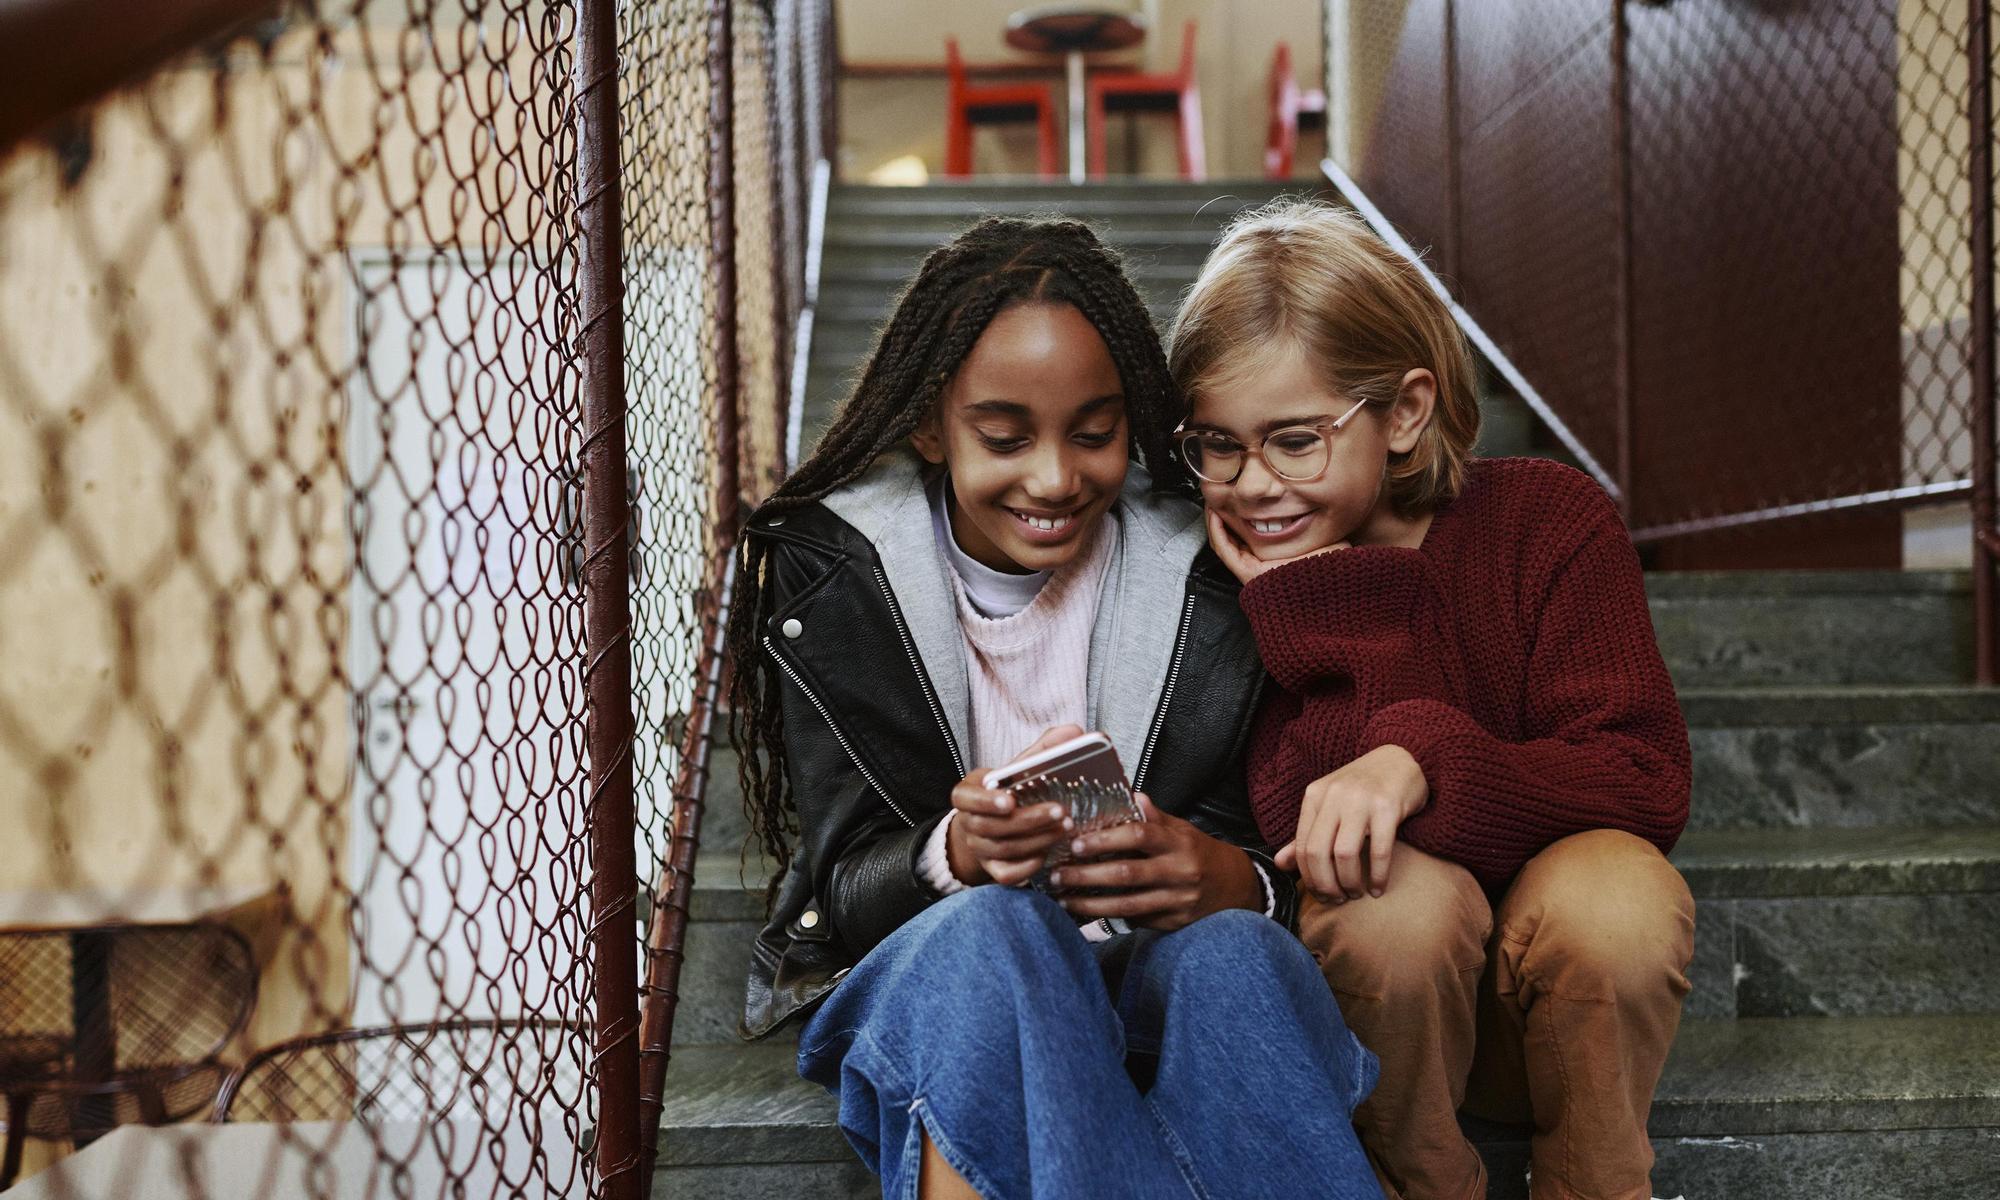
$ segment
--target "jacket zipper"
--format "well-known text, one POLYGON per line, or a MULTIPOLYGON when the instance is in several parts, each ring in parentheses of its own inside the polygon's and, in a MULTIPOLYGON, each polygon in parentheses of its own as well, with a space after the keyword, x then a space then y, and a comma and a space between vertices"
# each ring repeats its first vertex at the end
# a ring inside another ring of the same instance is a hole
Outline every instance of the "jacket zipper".
POLYGON ((1169 673, 1155 717, 1144 744, 1132 783, 1133 791, 1143 791, 1144 782, 1157 738, 1161 731, 1184 660, 1186 641, 1191 623, 1195 601, 1194 591, 1190 589, 1185 602, 1176 635, 1169 673))
POLYGON ((761 639, 766 650, 784 673, 801 691, 825 720, 843 751, 864 779, 906 825, 914 828, 916 824, 899 805, 862 762, 825 707, 800 676, 776 651, 771 639, 767 637, 761 639))
POLYGON ((928 705, 951 754, 956 772, 962 778, 968 770, 943 713, 941 704, 934 693, 883 568, 878 564, 875 570, 876 579, 888 605, 894 624, 928 705))

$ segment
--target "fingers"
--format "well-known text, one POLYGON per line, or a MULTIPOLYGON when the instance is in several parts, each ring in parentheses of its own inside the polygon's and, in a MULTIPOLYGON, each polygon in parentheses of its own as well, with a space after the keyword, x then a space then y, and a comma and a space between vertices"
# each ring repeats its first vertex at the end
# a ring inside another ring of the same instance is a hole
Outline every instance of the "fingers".
POLYGON ((1378 810, 1369 826, 1368 878, 1370 896, 1378 898, 1383 895, 1388 883, 1390 865, 1398 826, 1393 813, 1385 808, 1378 810))
POLYGON ((1050 850, 1068 834, 1070 822, 1060 805, 1046 804, 1024 809, 1010 816, 1000 817, 962 813, 958 819, 963 824, 968 847, 976 858, 992 873, 991 864, 998 862, 1025 862, 1038 866, 1050 850))
POLYGON ((1132 890, 1163 886, 1198 887, 1200 882, 1199 865, 1192 854, 1158 854, 1149 856, 1110 859, 1092 862, 1068 862, 1053 873, 1050 885, 1061 890, 1104 889, 1132 890))
POLYGON ((1332 860, 1333 840, 1339 822, 1331 804, 1308 803, 1295 839, 1298 849, 1298 869, 1308 888, 1323 897, 1337 901, 1344 898, 1332 860))
POLYGON ((1108 917, 1138 919, 1164 914, 1175 914, 1182 917, 1176 924, 1185 924, 1191 917, 1198 899, 1198 888, 1161 888, 1132 891, 1109 895, 1067 895, 1061 898, 1062 906, 1075 916, 1087 918, 1108 917))
POLYGON ((1079 859, 1096 859, 1107 855, 1131 853, 1152 854, 1166 848, 1171 839, 1170 832, 1160 820, 1160 815, 1147 804, 1141 810, 1148 813, 1149 820, 1141 822, 1129 822, 1090 832, 1076 837, 1070 847, 1072 854, 1079 859))
POLYGON ((1369 828, 1366 821, 1348 813, 1341 821, 1333 840, 1332 855, 1334 869, 1341 892, 1350 900, 1360 898, 1367 890, 1366 874, 1362 860, 1362 852, 1369 828))
POLYGON ((1023 883, 1032 878, 1042 865, 1042 858, 1037 856, 1032 858, 1016 860, 993 860, 983 861, 982 865, 987 874, 994 882, 1003 886, 1013 886, 1023 883))
POLYGON ((1273 855, 1273 860, 1279 869, 1289 872, 1296 871, 1298 858, 1297 841, 1293 840, 1278 848, 1273 855))
POLYGON ((1210 545, 1228 570, 1242 582, 1246 583, 1260 571, 1260 564, 1224 522, 1217 511, 1210 509, 1205 514, 1210 545))
POLYGON ((1015 799, 1009 791, 989 789, 968 778, 953 788, 951 795, 952 806, 960 812, 969 816, 983 816, 998 817, 1010 814, 1015 810, 1015 799))

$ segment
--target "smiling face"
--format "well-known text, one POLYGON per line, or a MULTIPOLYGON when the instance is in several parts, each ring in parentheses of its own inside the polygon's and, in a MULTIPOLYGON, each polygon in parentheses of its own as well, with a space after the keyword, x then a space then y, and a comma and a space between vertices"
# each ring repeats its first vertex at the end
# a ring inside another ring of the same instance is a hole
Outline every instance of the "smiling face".
MULTIPOLYGON (((1431 416, 1436 384, 1429 370, 1408 371, 1396 402, 1387 408, 1371 404, 1354 413, 1338 430, 1326 433, 1330 444, 1326 469, 1312 480, 1294 481, 1275 474, 1258 453, 1245 454, 1240 475, 1230 484, 1199 481, 1204 501, 1259 560, 1290 558, 1339 543, 1417 546, 1429 525, 1428 513, 1408 518, 1395 512, 1384 481, 1390 453, 1409 453, 1431 416)), ((1271 431, 1292 426, 1331 422, 1349 411, 1355 401, 1335 395, 1317 376, 1304 352, 1290 342, 1248 354, 1238 369, 1224 373, 1201 389, 1185 427, 1221 432, 1254 449, 1271 431)), ((1275 443, 1269 453, 1283 453, 1275 443)))
POLYGON ((1025 303, 1005 309, 991 320, 934 409, 910 440, 925 459, 947 466, 952 487, 951 524, 957 543, 970 557, 995 570, 1017 573, 1056 569, 1087 548, 1100 520, 1121 492, 1129 463, 1129 438, 1120 374, 1099 332, 1073 305, 1055 303, 1025 303))

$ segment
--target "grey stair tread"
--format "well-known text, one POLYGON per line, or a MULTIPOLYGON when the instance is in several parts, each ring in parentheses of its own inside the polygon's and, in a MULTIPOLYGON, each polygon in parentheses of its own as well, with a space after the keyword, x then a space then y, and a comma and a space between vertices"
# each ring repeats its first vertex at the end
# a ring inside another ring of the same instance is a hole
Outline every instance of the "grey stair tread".
POLYGON ((796 1048, 790 1037, 782 1034, 761 1043, 675 1047, 669 1058, 660 1124, 658 1162, 662 1167, 703 1164, 835 1161, 851 1153, 836 1122, 836 1103, 824 1090, 797 1077, 796 1048))
POLYGON ((693 890, 690 902, 690 918, 697 921, 760 921, 764 915, 764 885, 769 876, 769 865, 761 856, 740 854, 736 848, 717 846, 697 854, 693 890))
POLYGON ((1971 574, 1965 570, 1944 569, 1940 570, 1812 570, 1654 571, 1646 575, 1646 591, 1653 600, 1694 600, 1718 598, 1779 597, 1868 594, 1970 594, 1971 574))
POLYGON ((835 186, 829 195, 830 209, 837 210, 846 205, 990 197, 1017 202, 1023 198, 1050 196, 1104 201, 1157 200, 1165 197, 1222 195, 1273 196, 1283 193, 1318 189, 1316 180, 1278 181, 1255 179, 1189 181, 1177 180, 1124 180, 1078 185, 1029 177, 988 176, 976 181, 932 181, 921 187, 843 183, 835 186))
POLYGON ((1873 686, 1840 685, 1817 687, 1721 688, 1682 688, 1678 694, 1688 724, 1693 728, 1979 723, 2000 721, 2000 688, 1953 685, 1873 686))
MULTIPOLYGON (((1654 1137, 1710 1137, 1767 1134, 1901 1130, 2000 1125, 2000 1016, 1948 1016, 1684 1021, 1655 1099, 1650 1127, 1654 1137)), ((662 1164, 831 1161, 848 1153, 835 1121, 835 1101, 821 1089, 796 1077, 794 1045, 783 1037, 761 1044, 678 1047, 670 1062, 660 1138, 662 1164)))
POLYGON ((1651 1129, 1662 1136, 1938 1128, 2000 1124, 2000 1015, 1685 1021, 1661 1085, 1651 1129))
POLYGON ((1971 826, 1939 828, 1878 827, 1868 828, 1771 828, 1692 830, 1682 837, 1671 856, 1697 898, 1766 898, 2000 891, 2000 827, 1971 826))
MULTIPOLYGON (((835 286, 880 285, 886 294, 911 278, 912 268, 906 260, 882 263, 853 263, 829 264, 825 267, 821 281, 822 295, 835 286)), ((1129 273, 1138 281, 1153 280, 1175 280, 1191 283, 1199 271, 1199 263, 1154 263, 1140 262, 1127 264, 1129 273)))
MULTIPOLYGON (((953 236, 948 231, 919 229, 852 227, 829 225, 824 243, 827 248, 896 251, 941 246, 953 236)), ((1128 252, 1168 248, 1205 250, 1218 238, 1220 230, 1212 226, 1185 228, 1147 228, 1124 225, 1107 240, 1115 247, 1128 252)))
MULTIPOLYGON (((854 305, 822 306, 815 311, 814 348, 820 346, 822 335, 845 340, 864 339, 871 344, 876 333, 889 320, 891 309, 886 294, 881 303, 862 306, 854 305)), ((1150 315, 1162 325, 1173 316, 1176 310, 1172 305, 1148 305, 1150 315)))

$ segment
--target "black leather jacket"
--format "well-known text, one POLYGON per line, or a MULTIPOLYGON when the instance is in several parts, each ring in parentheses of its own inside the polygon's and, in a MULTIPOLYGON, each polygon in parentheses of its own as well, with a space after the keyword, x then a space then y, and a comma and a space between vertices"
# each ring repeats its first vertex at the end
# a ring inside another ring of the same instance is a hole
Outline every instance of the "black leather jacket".
MULTIPOLYGON (((773 522, 753 521, 747 535, 771 543, 765 578, 773 609, 761 639, 788 682, 781 699, 792 792, 799 812, 800 843, 751 958, 742 1029, 744 1037, 763 1037, 822 998, 875 945, 940 897, 917 872, 916 860, 967 768, 874 543, 822 504, 773 522)), ((1290 927, 1297 925, 1295 884, 1272 864, 1248 810, 1242 756, 1264 676, 1251 632, 1237 604, 1238 583, 1204 546, 1187 573, 1169 674, 1137 764, 1132 782, 1160 807, 1259 857, 1277 893, 1275 917, 1290 927)))

